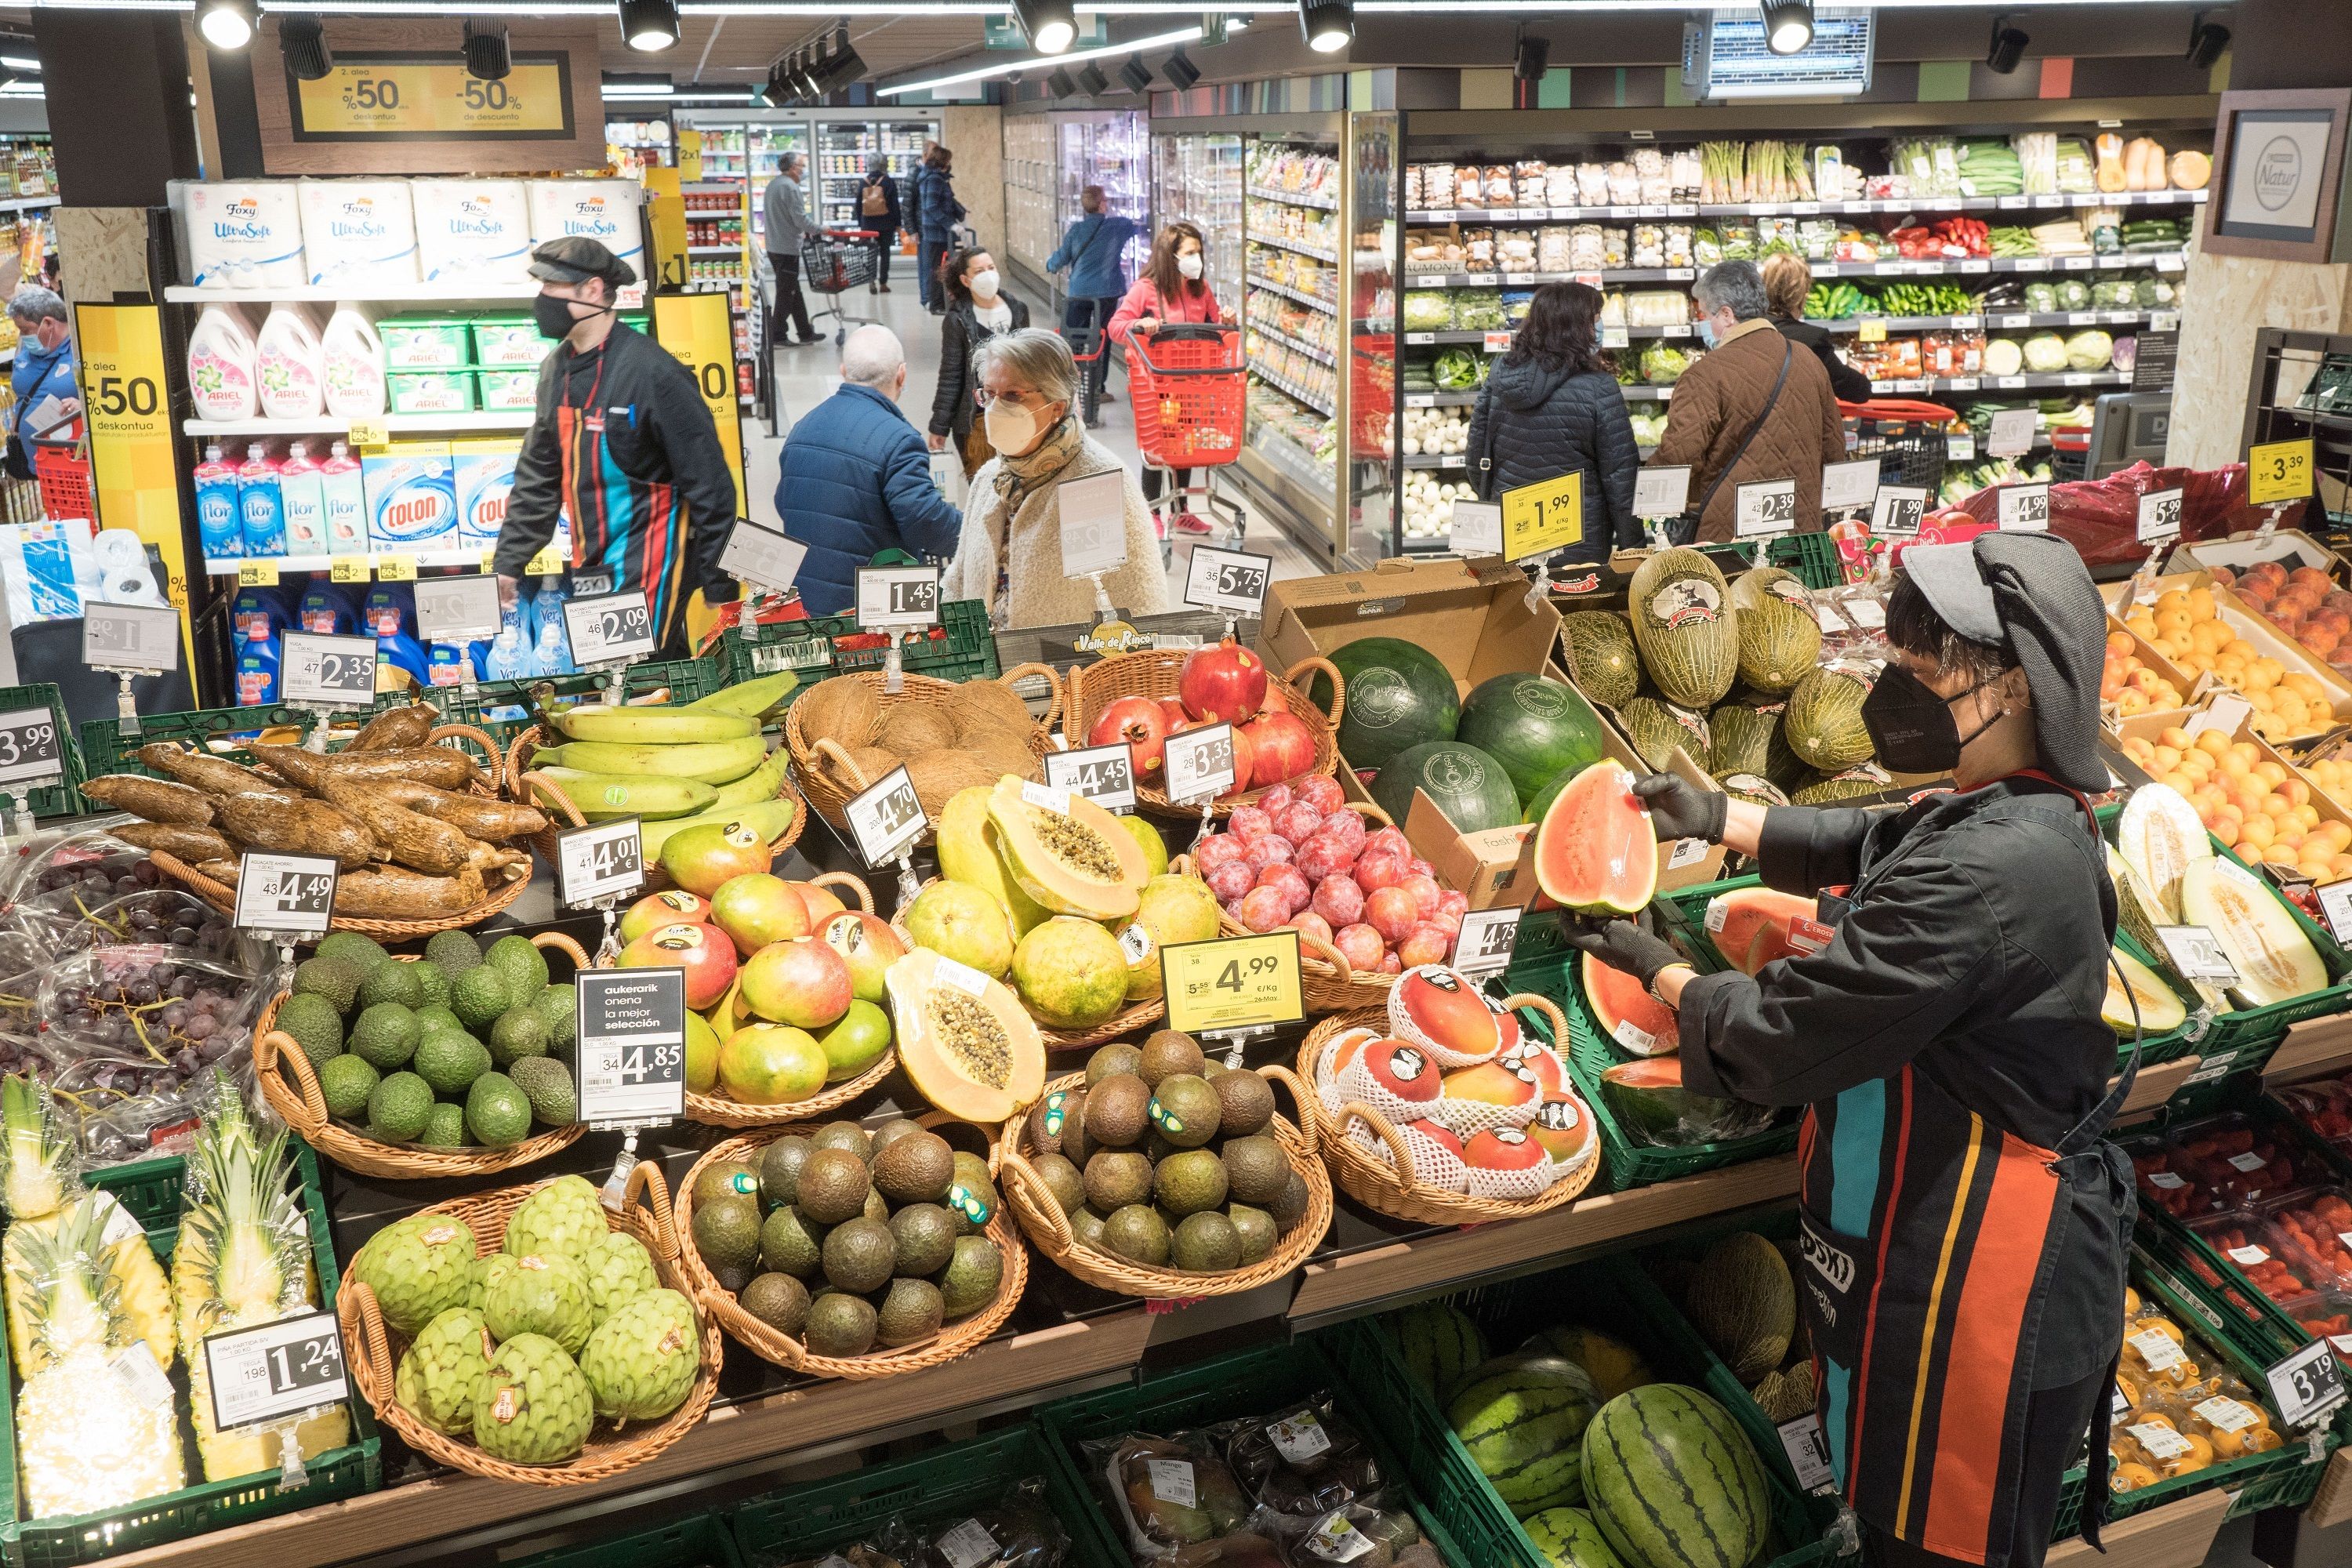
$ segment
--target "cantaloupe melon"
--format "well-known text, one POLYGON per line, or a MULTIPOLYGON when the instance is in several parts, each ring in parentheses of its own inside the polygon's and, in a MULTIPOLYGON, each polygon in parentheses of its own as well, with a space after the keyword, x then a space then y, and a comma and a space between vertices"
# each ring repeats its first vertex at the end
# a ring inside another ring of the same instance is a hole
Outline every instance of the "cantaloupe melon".
POLYGON ((2315 947, 2284 905, 2250 873, 2232 862, 2210 855, 2189 864, 2179 881, 2184 922, 2210 929, 2240 974, 2239 984, 2231 988, 2248 1005, 2262 1006, 2326 989, 2331 979, 2315 947))
POLYGON ((2137 1030, 2150 1038, 2177 1030, 2186 1024, 2186 1007, 2180 999, 2154 970, 2118 946, 2112 950, 2113 965, 2109 969, 2100 1016, 2119 1037, 2128 1041, 2137 1030))

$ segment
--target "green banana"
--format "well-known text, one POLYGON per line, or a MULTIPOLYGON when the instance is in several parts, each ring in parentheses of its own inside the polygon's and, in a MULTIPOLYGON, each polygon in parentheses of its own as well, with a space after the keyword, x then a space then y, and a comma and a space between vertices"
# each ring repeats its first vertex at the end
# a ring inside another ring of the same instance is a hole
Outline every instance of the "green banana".
POLYGON ((569 740, 625 744, 676 744, 723 742, 758 733, 758 719, 741 714, 707 710, 690 712, 681 709, 653 706, 625 706, 583 705, 556 716, 556 725, 569 740))
POLYGON ((740 779, 718 787, 716 797, 705 810, 724 810, 759 801, 777 799, 783 784, 789 762, 788 754, 779 748, 756 770, 740 779))
POLYGON ((667 838, 688 827, 740 822, 754 827, 765 842, 772 843, 793 826, 794 807, 792 803, 778 799, 772 799, 723 809, 710 809, 692 816, 642 823, 641 831, 642 853, 649 858, 657 856, 667 838))
MULTIPOLYGON (((634 815, 649 820, 693 815, 713 808, 719 792, 709 784, 688 779, 587 773, 569 767, 551 766, 537 771, 591 823, 634 815)), ((555 802, 545 799, 548 791, 542 787, 540 797, 551 806, 555 802)))
POLYGON ((737 780, 758 768, 767 759, 764 740, 757 733, 735 739, 675 744, 636 743, 578 741, 536 752, 533 766, 559 765, 591 773, 697 780, 715 785, 737 780))
POLYGON ((782 670, 720 689, 683 706, 685 710, 726 712, 764 719, 782 707, 797 688, 797 676, 792 670, 782 670))

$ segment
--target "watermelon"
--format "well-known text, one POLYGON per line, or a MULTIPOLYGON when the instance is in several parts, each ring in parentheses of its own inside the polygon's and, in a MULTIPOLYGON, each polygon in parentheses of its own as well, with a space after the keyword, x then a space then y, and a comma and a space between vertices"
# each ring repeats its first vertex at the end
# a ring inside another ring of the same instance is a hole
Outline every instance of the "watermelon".
POLYGON ((1706 1394, 1684 1385, 1659 1383, 1619 1395, 1594 1416, 1582 1445, 1582 1479, 1595 1522, 1629 1568, 1745 1568, 1764 1550, 1769 1531, 1769 1494, 1761 1463, 1728 1413, 1706 1394))
POLYGON ((1476 1323, 1458 1309, 1444 1301, 1425 1301, 1392 1314, 1388 1321, 1407 1372, 1442 1404, 1455 1384, 1488 1358, 1486 1337, 1476 1323))
POLYGON ((1636 753, 1654 770, 1665 770, 1674 748, 1679 745, 1692 763, 1705 768, 1712 752, 1711 737, 1706 715, 1642 696, 1623 705, 1617 712, 1622 727, 1636 753))
POLYGON ((1677 547, 1656 552, 1642 563, 1629 585, 1629 614, 1641 661, 1651 680, 1669 701, 1685 708, 1704 710, 1719 701, 1729 689, 1738 668, 1738 637, 1727 583, 1714 562, 1696 549, 1677 547))
POLYGON ((1755 975, 1765 963, 1797 951, 1788 941, 1791 923, 1798 919, 1813 919, 1818 912, 1815 900, 1759 885, 1732 889, 1710 899, 1705 912, 1704 923, 1722 957, 1747 974, 1755 975))
POLYGON ((1541 1558, 1553 1568, 1626 1568, 1589 1511, 1582 1509, 1563 1507, 1546 1510, 1522 1521, 1522 1530, 1541 1558))
POLYGON ((1736 1231, 1708 1249, 1692 1278, 1684 1303, 1686 1319, 1744 1385, 1751 1384, 1784 1362, 1797 1326, 1794 1283, 1787 1260, 1770 1240, 1751 1231, 1736 1231))
POLYGON ((1530 1348, 1546 1348, 1585 1369, 1604 1401, 1626 1391, 1655 1381, 1643 1355, 1630 1345, 1610 1334, 1581 1325, 1559 1325, 1545 1331, 1530 1343, 1530 1348))
POLYGON ((1513 1514, 1523 1519, 1546 1509, 1576 1503, 1582 1495, 1579 1444, 1601 1401, 1584 1369, 1559 1356, 1522 1352, 1496 1358, 1475 1370, 1446 1403, 1447 1420, 1469 1456, 1513 1514))
POLYGON ((1860 673, 1849 667, 1824 667, 1806 675, 1790 693, 1782 721, 1787 742, 1801 759, 1822 772, 1834 773, 1867 760, 1873 753, 1873 744, 1862 720, 1861 708, 1872 687, 1860 673))
POLYGON ((1528 800, 1520 819, 1523 825, 1532 825, 1539 823, 1552 802, 1581 768, 1565 770, 1549 781, 1528 800))
POLYGON ((1822 637, 1801 581, 1780 568, 1761 567, 1742 574, 1730 587, 1730 601, 1735 612, 1739 679, 1760 692, 1778 693, 1790 691, 1818 662, 1822 637))
POLYGON ((1598 962, 1590 952, 1581 956, 1580 977, 1585 998, 1601 1034, 1627 1053, 1643 1057, 1672 1054, 1679 1048, 1676 1013, 1655 999, 1635 976, 1598 962))
MULTIPOLYGON (((1422 647, 1395 638, 1370 637, 1344 644, 1328 656, 1345 683, 1345 703, 1337 739, 1339 752, 1354 768, 1381 768, 1398 754, 1418 744, 1453 738, 1461 712, 1455 680, 1437 658, 1422 647)), ((1309 682, 1309 700, 1328 711, 1331 694, 1329 679, 1318 674, 1309 682)))
POLYGON ((1614 1064, 1601 1074, 1601 1100, 1626 1133, 1636 1142, 1669 1147, 1720 1142, 1759 1131, 1770 1123, 1770 1110, 1732 1098, 1702 1094, 1683 1086, 1683 1066, 1677 1057, 1663 1056, 1614 1064))
POLYGON ((1580 611, 1562 618, 1561 647, 1566 668, 1572 681, 1590 700, 1609 707, 1619 707, 1637 693, 1640 669, 1630 624, 1617 614, 1602 611, 1580 611))
POLYGON ((1603 728, 1592 708, 1571 688, 1534 674, 1513 673, 1496 676, 1474 688, 1465 700, 1454 739, 1487 753, 1502 764, 1523 805, 1561 773, 1591 763, 1604 752, 1603 728))
POLYGON ((1468 834, 1516 825, 1520 811, 1517 794, 1502 763, 1481 749, 1454 741, 1442 740, 1422 743, 1394 756, 1379 772, 1369 788, 1374 801, 1400 826, 1406 822, 1415 792, 1426 793, 1459 833, 1468 834))
POLYGON ((2150 1037, 2178 1030, 2186 1024, 2186 1005, 2154 970, 2117 945, 2111 950, 2112 962, 2100 1016, 2121 1038, 2132 1038, 2136 1029, 2150 1037), (2128 996, 2124 988, 2126 979, 2131 988, 2128 996))
POLYGON ((1633 915, 1646 906, 1655 890, 1658 858, 1654 828, 1648 811, 1632 793, 1633 775, 1614 759, 1602 759, 1570 779, 1549 805, 1537 833, 1535 858, 1538 885, 1546 896, 1574 910, 1633 915))

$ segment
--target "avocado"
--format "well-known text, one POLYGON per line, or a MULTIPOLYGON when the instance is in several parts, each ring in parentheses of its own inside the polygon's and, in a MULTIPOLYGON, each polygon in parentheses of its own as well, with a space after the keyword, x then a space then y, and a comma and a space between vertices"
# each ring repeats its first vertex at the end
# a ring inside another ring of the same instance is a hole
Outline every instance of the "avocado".
POLYGON ((511 933, 492 943, 483 955, 484 965, 500 970, 507 979, 511 1001, 521 1002, 534 996, 549 984, 549 972, 544 953, 526 937, 511 933))
POLYGON ((524 1093, 530 1105, 534 1121, 551 1127, 567 1126, 579 1120, 577 1094, 572 1075, 562 1062, 548 1057, 529 1057, 514 1062, 508 1074, 524 1093))
POLYGON ((1208 1080, 1221 1102, 1220 1132, 1228 1139, 1244 1137, 1263 1131, 1270 1124, 1276 1109, 1273 1094, 1265 1079, 1255 1072, 1230 1071, 1213 1074, 1208 1080))
POLYGON ((446 1003, 438 1005, 425 1005, 415 1009, 421 1031, 429 1032, 440 1030, 466 1033, 464 1026, 446 1003))
POLYGON ((797 1201, 798 1178, 808 1159, 815 1152, 815 1147, 806 1136, 793 1134, 777 1138, 763 1151, 759 1166, 761 1194, 770 1205, 789 1205, 797 1201))
POLYGON ((317 1077, 330 1116, 352 1122, 365 1119, 369 1100, 382 1075, 362 1058, 347 1054, 334 1058, 319 1068, 317 1077))
POLYGON ((547 1051, 551 1054, 569 1054, 576 1040, 576 1007, 574 988, 570 982, 548 986, 530 1000, 530 1006, 547 1030, 547 1051))
POLYGON ((1149 1267, 1164 1267, 1169 1261, 1171 1244, 1169 1226, 1155 1210, 1143 1204, 1130 1204, 1113 1212, 1103 1223, 1102 1242, 1104 1249, 1125 1259, 1149 1267))
POLYGON ((1305 1218, 1310 1205, 1311 1195, 1303 1177, 1294 1169, 1290 1173, 1280 1195, 1263 1205, 1281 1232, 1286 1233, 1305 1218))
POLYGON ((408 971, 416 982, 419 998, 417 1005, 446 1005, 450 991, 450 981, 446 972, 429 960, 420 960, 400 966, 408 971))
POLYGON ((890 1279, 896 1269, 896 1242, 888 1225, 863 1215, 836 1226, 824 1237, 821 1253, 823 1270, 828 1281, 841 1289, 864 1294, 879 1289, 890 1279))
MULTIPOLYGON (((1071 1212, 1068 1216, 1074 1238, 1078 1245, 1098 1251, 1108 1251, 1102 1237, 1104 1218, 1090 1207, 1082 1206, 1071 1212)), ((987 1239, 983 1237, 960 1237, 959 1239, 987 1239)))
POLYGON ((1280 1143, 1271 1136, 1255 1134, 1229 1140, 1223 1144, 1222 1155, 1232 1200, 1263 1208, 1279 1199, 1288 1184, 1293 1169, 1280 1143))
POLYGON ((691 1235, 699 1257, 716 1273, 723 1267, 750 1270, 761 1254, 761 1223, 756 1205, 747 1197, 721 1197, 706 1204, 698 1204, 693 1210, 691 1235))
POLYGON ((466 1127, 464 1107, 454 1102, 439 1101, 431 1106, 425 1126, 416 1142, 428 1148, 455 1149, 468 1146, 472 1142, 466 1127))
POLYGON ((362 1011, 353 1024, 348 1038, 349 1048, 383 1072, 390 1072, 405 1065, 416 1050, 421 1033, 414 1014, 403 1004, 380 1003, 362 1011))
POLYGON ((1223 1214, 1208 1211, 1191 1214, 1177 1226, 1171 1240, 1171 1256, 1176 1268, 1195 1272, 1227 1271, 1236 1267, 1240 1259, 1240 1239, 1232 1221, 1223 1214))
POLYGON ((806 1288, 793 1276, 772 1271, 756 1275, 739 1294, 739 1303, 746 1312, 768 1327, 789 1337, 797 1338, 803 1331, 812 1304, 806 1288))
MULTIPOLYGON (((1105 1145, 1087 1134, 1085 1119, 1087 1090, 1081 1089, 1068 1091, 1064 1106, 1058 1145, 1059 1152, 1082 1169, 1087 1159, 1105 1145)), ((1040 1152, 1045 1152, 1045 1145, 1034 1145, 1040 1152)))
POLYGON ((867 1194, 861 1212, 862 1216, 886 1224, 891 1214, 891 1205, 879 1191, 869 1186, 867 1194))
POLYGON ((1156 1089, 1161 1080, 1173 1074, 1202 1075, 1206 1060, 1197 1043, 1190 1036, 1177 1030, 1162 1029, 1151 1035, 1141 1047, 1137 1073, 1146 1085, 1156 1089))
POLYGON ((984 1229, 1000 1206, 1000 1199, 985 1161, 967 1151, 957 1151, 954 1156, 955 1178, 944 1205, 957 1223, 960 1234, 973 1234, 984 1229))
POLYGON ((1108 1147, 1123 1148, 1136 1143, 1145 1132, 1150 1092, 1140 1078, 1129 1075, 1109 1076, 1090 1089, 1085 1103, 1086 1130, 1089 1139, 1108 1147))
POLYGON ((481 950, 476 938, 468 931, 452 930, 436 933, 427 941, 425 956, 453 981, 457 975, 482 963, 481 950))
POLYGON ((1272 1216, 1261 1208, 1236 1203, 1228 1205, 1227 1215, 1236 1234, 1238 1250, 1235 1267, 1254 1265, 1270 1255, 1277 1238, 1277 1230, 1272 1216))
POLYGON ((1003 1271, 1003 1258, 994 1241, 982 1236, 958 1238, 950 1262, 939 1279, 947 1316, 953 1318, 965 1316, 988 1305, 997 1298, 1003 1271))
POLYGON ((278 1009, 276 1028, 295 1039, 314 1069, 342 1053, 344 1041, 343 1019, 332 1003, 324 996, 309 993, 299 993, 289 995, 278 1009))
POLYGON ((528 1004, 511 1007, 497 1019, 490 1031, 488 1040, 490 1057, 501 1068, 509 1067, 522 1058, 545 1056, 548 1045, 548 1033, 544 1020, 528 1004))
POLYGON ((812 1302, 804 1323, 803 1342, 812 1353, 835 1359, 862 1355, 873 1346, 877 1331, 877 1314, 871 1303, 858 1296, 838 1291, 820 1296, 812 1302))
POLYGON ((942 1137, 919 1129, 877 1147, 871 1166, 874 1186, 894 1204, 933 1203, 945 1196, 954 1176, 953 1150, 942 1137))
POLYGON ((953 1221, 946 1210, 937 1204, 919 1203, 905 1205, 892 1215, 887 1224, 896 1245, 896 1273, 904 1276, 931 1276, 949 1264, 958 1238, 953 1221))
POLYGON ((692 1200, 698 1205, 717 1201, 724 1197, 746 1197, 757 1202, 761 1194, 757 1173, 743 1162, 729 1161, 705 1166, 693 1183, 692 1200))
POLYGON ((944 1301, 940 1289, 925 1279, 901 1278, 893 1280, 877 1313, 877 1337, 881 1344, 889 1347, 910 1345, 937 1335, 944 1320, 944 1301))
POLYGON ((491 1068, 490 1053, 468 1035, 443 1030, 426 1035, 416 1047, 411 1066, 438 1094, 462 1095, 475 1079, 491 1068))
POLYGON ((297 966, 289 988, 294 995, 315 994, 329 1002, 341 1016, 352 1012, 362 974, 355 967, 336 959, 313 956, 297 966))
MULTIPOLYGON (((786 1205, 770 1214, 758 1232, 758 1254, 768 1268, 803 1279, 814 1277, 820 1268, 825 1229, 808 1220, 799 1210, 786 1205)), ((698 1226, 702 1213, 698 1206, 695 1215, 698 1226)))
POLYGON ((925 1131, 919 1122, 904 1117, 894 1118, 873 1130, 870 1135, 872 1152, 877 1156, 891 1143, 898 1140, 925 1131))
POLYGON ((361 1009, 385 1003, 396 1004, 412 1010, 422 1003, 421 988, 414 973, 414 964, 390 963, 378 965, 362 980, 355 997, 356 1004, 361 1009))
POLYGON ((830 1122, 820 1128, 811 1140, 817 1148, 842 1150, 853 1154, 862 1162, 870 1160, 873 1153, 873 1142, 871 1137, 858 1122, 845 1120, 830 1122))
POLYGON ((321 940, 315 951, 318 957, 337 959, 347 963, 362 978, 384 963, 390 962, 390 956, 383 947, 372 938, 355 931, 332 931, 321 940))
POLYGON ((862 1215, 871 1190, 870 1174, 862 1159, 840 1148, 819 1148, 810 1156, 801 1172, 797 1188, 796 1205, 819 1224, 838 1224, 862 1215))
POLYGON ((449 1005, 463 1027, 479 1036, 488 1033, 512 1003, 511 988, 502 970, 486 963, 457 975, 452 984, 449 1005))
POLYGON ((1227 1200, 1228 1172, 1217 1154, 1204 1149, 1189 1150, 1171 1155, 1156 1168, 1153 1173, 1153 1193, 1160 1204, 1179 1215, 1187 1215, 1219 1207, 1227 1200))
POLYGON ((1034 1158, 1031 1163, 1043 1183, 1054 1195, 1066 1215, 1086 1201, 1086 1191, 1082 1174, 1076 1166, 1064 1155, 1054 1153, 1034 1158))
POLYGON ((432 1090, 424 1079, 412 1072, 394 1072, 381 1080, 367 1098, 369 1136, 383 1142, 414 1142, 424 1130, 434 1103, 432 1090))
POLYGON ((1153 1092, 1147 1111, 1154 1129, 1176 1148, 1186 1149, 1201 1147, 1219 1133, 1223 1105, 1215 1089, 1202 1078, 1190 1073, 1172 1073, 1164 1078, 1153 1092))
POLYGON ((1062 1149, 1064 1127, 1072 1120, 1072 1103, 1082 1092, 1056 1089, 1045 1093, 1032 1106, 1025 1123, 1028 1151, 1034 1154, 1058 1153, 1062 1149))
POLYGON ((1106 1213, 1150 1199, 1153 1189, 1154 1173, 1151 1163, 1143 1154, 1130 1151, 1108 1150, 1092 1156, 1082 1175, 1087 1200, 1106 1213))
POLYGON ((1106 1078, 1116 1076, 1139 1076, 1140 1052, 1132 1045, 1115 1042, 1097 1048, 1088 1058, 1085 1071, 1085 1086, 1090 1089, 1106 1078))
POLYGON ((511 1079, 498 1071, 488 1071, 475 1079, 467 1091, 466 1105, 467 1127, 482 1145, 494 1148, 510 1147, 529 1136, 531 1119, 530 1102, 511 1079))

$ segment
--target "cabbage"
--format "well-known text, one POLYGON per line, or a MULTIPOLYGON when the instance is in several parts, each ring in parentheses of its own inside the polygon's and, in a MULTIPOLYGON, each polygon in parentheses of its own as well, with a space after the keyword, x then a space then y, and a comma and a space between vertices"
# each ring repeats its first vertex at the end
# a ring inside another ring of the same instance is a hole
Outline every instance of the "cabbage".
POLYGON ((1444 291, 1413 290, 1406 293, 1403 300, 1403 330, 1412 331, 1448 330, 1452 326, 1453 311, 1451 297, 1444 291))
POLYGON ((2021 355, 2028 371, 2043 374, 2062 372, 2067 367, 2067 348, 2065 341, 2053 332, 2042 332, 2026 339, 2021 346, 2021 355))
POLYGON ((1988 341, 1983 351, 1982 366, 1985 374, 1995 376, 2011 376, 2020 374, 2023 358, 2022 353, 2016 339, 1995 338, 1988 341))
POLYGON ((1438 387, 1447 390, 1466 390, 1477 386, 1482 380, 1479 359, 1465 349, 1447 349, 1436 356, 1432 366, 1433 380, 1438 387))
POLYGON ((2106 368, 2113 359, 2114 339, 2106 331, 2087 328, 2067 339, 2063 349, 2066 367, 2076 372, 2095 372, 2106 368))
POLYGON ((1670 346, 1662 340, 1653 340, 1643 350, 1639 359, 1643 379, 1652 384, 1672 384, 1679 378, 1690 363, 1690 356, 1670 346))

